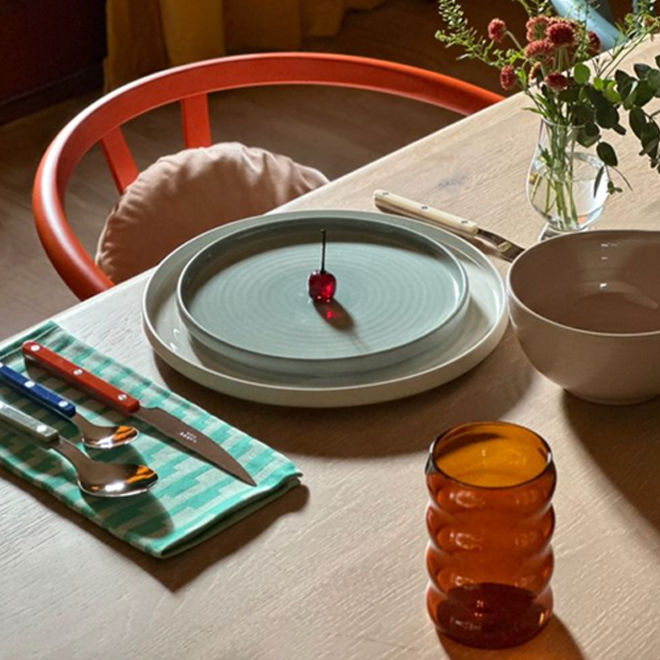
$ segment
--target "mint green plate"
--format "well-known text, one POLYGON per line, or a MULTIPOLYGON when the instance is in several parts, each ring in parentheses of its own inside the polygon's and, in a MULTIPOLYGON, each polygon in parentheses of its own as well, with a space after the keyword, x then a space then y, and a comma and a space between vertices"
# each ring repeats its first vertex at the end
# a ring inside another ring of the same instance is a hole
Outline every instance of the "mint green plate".
POLYGON ((255 369, 286 374, 338 374, 377 369, 409 360, 458 331, 468 303, 468 281, 464 270, 455 257, 437 241, 407 228, 387 224, 378 218, 338 217, 330 213, 324 217, 288 217, 268 226, 247 227, 211 243, 190 260, 180 276, 178 291, 179 312, 191 335, 207 350, 255 369), (326 230, 328 239, 326 268, 337 277, 337 292, 332 303, 316 304, 308 294, 307 279, 320 265, 322 228, 326 230))

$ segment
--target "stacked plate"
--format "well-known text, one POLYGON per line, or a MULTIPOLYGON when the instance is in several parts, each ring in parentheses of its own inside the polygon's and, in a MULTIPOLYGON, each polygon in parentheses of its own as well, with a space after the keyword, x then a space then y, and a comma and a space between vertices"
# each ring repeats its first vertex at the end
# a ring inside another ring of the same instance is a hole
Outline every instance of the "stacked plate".
POLYGON ((487 259, 470 244, 434 226, 394 216, 357 212, 320 211, 261 216, 219 227, 190 241, 166 258, 152 276, 146 290, 143 307, 145 330, 153 348, 168 364, 195 381, 222 392, 250 400, 273 404, 315 407, 359 405, 394 399, 429 389, 457 377, 480 362, 500 341, 506 326, 504 289, 500 276, 487 259), (307 279, 320 266, 322 228, 328 236, 326 267, 338 279, 335 299, 328 304, 317 303, 308 296, 307 279))

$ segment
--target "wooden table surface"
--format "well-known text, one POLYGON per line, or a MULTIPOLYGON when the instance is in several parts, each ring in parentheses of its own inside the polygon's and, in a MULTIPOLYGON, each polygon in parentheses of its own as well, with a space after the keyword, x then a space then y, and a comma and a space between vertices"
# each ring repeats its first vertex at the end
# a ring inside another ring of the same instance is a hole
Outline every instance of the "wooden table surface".
MULTIPOLYGON (((361 408, 322 411, 269 407, 234 399, 196 386, 156 359, 141 330, 140 305, 146 274, 61 314, 56 320, 67 330, 288 455, 304 471, 303 486, 193 550, 168 560, 156 560, 136 551, 2 469, 0 477, 0 658, 162 660, 178 658, 244 660, 411 659, 655 660, 660 657, 660 400, 632 407, 603 407, 576 400, 534 371, 509 330, 496 350, 478 367, 450 384, 405 400, 361 408), (425 609, 426 495, 423 472, 429 443, 438 432, 463 421, 503 419, 531 427, 551 443, 558 470, 554 573, 555 616, 542 634, 524 646, 504 651, 476 651, 437 637, 425 609)), ((288 205, 286 209, 371 209, 372 191, 379 186, 472 219, 527 246, 535 242, 542 225, 526 201, 524 180, 537 136, 537 116, 520 110, 528 101, 518 96, 472 116, 288 205)), ((635 188, 611 199, 599 227, 657 228, 660 181, 639 156, 633 139, 617 140, 621 166, 635 188)), ((649 59, 659 48, 651 42, 643 50, 649 59)), ((493 257, 503 275, 508 264, 493 257)))

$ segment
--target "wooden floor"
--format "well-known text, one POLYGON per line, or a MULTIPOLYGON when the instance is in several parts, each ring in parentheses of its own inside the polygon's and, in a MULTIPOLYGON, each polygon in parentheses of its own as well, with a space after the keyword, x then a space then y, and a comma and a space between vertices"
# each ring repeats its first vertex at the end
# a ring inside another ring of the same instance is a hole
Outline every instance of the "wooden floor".
MULTIPOLYGON (((275 88, 224 93, 212 99, 212 118, 215 140, 235 140, 286 154, 300 162, 318 167, 333 179, 444 126, 455 119, 451 113, 419 103, 354 90, 275 88)), ((0 127, 0 340, 77 302, 59 278, 46 258, 34 230, 30 198, 32 182, 39 159, 58 129, 96 97, 90 94, 0 127)), ((446 73, 497 90, 497 74, 483 65, 456 61, 456 53, 447 52, 432 36, 439 25, 435 1, 429 0, 389 0, 373 12, 349 14, 340 35, 333 39, 315 39, 305 42, 304 50, 350 53, 393 60, 446 73)), ((100 153, 92 152, 81 164, 70 187, 67 209, 76 233, 92 252, 105 217, 116 201, 116 193, 100 153)), ((130 125, 126 135, 136 154, 139 166, 145 166, 159 156, 181 149, 178 108, 165 108, 130 125)), ((476 25, 485 26, 492 15, 488 3, 472 3, 469 13, 476 25)), ((498 14, 513 23, 523 20, 519 12, 507 16, 516 6, 509 2, 498 7, 498 14)))

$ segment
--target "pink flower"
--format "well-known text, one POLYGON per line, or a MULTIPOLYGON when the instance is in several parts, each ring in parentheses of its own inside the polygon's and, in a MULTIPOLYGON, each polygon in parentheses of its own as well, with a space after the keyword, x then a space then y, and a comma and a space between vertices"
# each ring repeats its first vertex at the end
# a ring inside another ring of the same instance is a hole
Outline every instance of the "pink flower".
POLYGON ((502 88, 506 91, 511 91, 516 87, 517 83, 517 78, 515 70, 512 65, 507 65, 500 71, 500 83, 502 88))
POLYGON ((542 60, 547 61, 553 53, 555 48, 554 44, 547 39, 532 41, 525 48, 524 54, 529 59, 542 60))
POLYGON ((506 33, 507 29, 506 23, 502 20, 498 18, 493 18, 490 22, 488 26, 488 35, 491 40, 497 43, 501 43, 506 33))
POLYGON ((563 20, 550 23, 546 31, 547 37, 550 42, 556 46, 572 46, 575 42, 576 33, 575 28, 570 22, 563 20))
POLYGON ((527 31, 526 36, 528 42, 532 42, 537 40, 541 40, 546 37, 546 32, 549 22, 548 17, 541 15, 530 19, 527 21, 526 26, 527 31))
POLYGON ((589 52, 594 55, 600 53, 601 49, 601 41, 597 33, 590 31, 588 34, 589 48, 589 52))
POLYGON ((563 91, 570 86, 570 81, 568 77, 562 73, 558 72, 554 72, 547 75, 545 79, 545 83, 549 86, 548 87, 555 91, 563 91))

